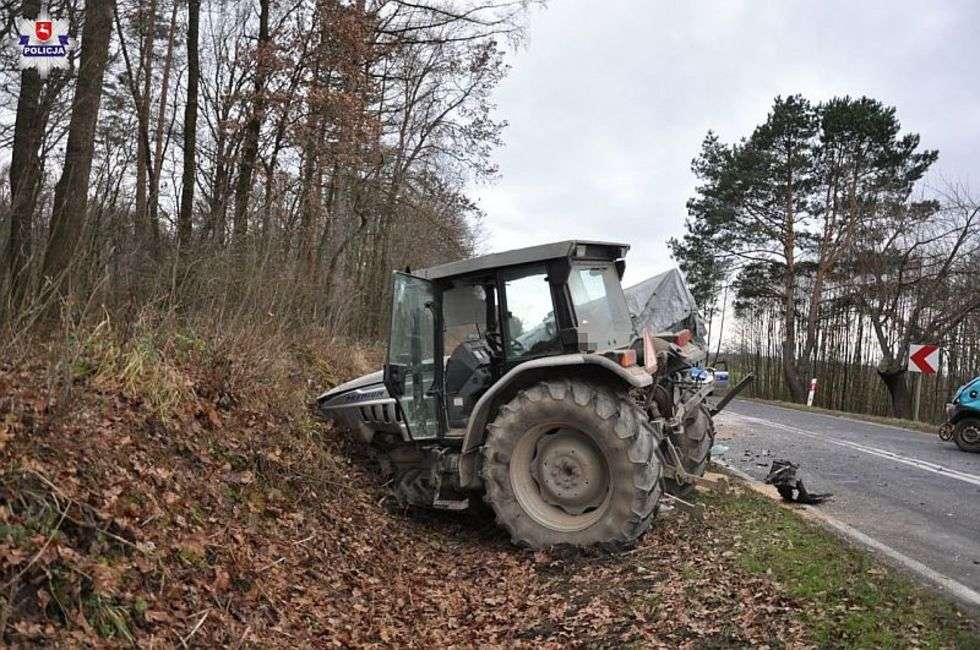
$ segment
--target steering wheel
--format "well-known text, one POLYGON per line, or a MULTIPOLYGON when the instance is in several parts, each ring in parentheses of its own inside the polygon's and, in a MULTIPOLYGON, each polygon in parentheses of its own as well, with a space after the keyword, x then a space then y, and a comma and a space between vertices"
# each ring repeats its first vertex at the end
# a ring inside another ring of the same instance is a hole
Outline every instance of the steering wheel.
POLYGON ((499 355, 503 355, 503 340, 502 333, 498 332, 487 332, 484 337, 486 340, 488 345, 495 354, 499 355))

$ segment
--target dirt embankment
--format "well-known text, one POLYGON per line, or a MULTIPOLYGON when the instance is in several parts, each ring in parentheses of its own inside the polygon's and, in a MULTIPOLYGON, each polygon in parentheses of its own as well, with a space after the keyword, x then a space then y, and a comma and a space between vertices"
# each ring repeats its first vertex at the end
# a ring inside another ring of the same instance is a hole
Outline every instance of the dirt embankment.
POLYGON ((234 342, 189 330, 131 327, 124 336, 105 324, 73 336, 71 344, 38 341, 0 367, 0 616, 3 641, 13 645, 86 643, 154 646, 378 646, 619 644, 631 640, 647 645, 807 645, 811 639, 799 616, 800 604, 767 577, 739 567, 725 517, 710 510, 703 527, 678 516, 661 522, 628 554, 531 552, 513 547, 483 508, 464 515, 406 512, 389 499, 361 448, 311 415, 310 400, 324 386, 372 369, 378 353, 310 334, 302 347, 259 336, 234 342))

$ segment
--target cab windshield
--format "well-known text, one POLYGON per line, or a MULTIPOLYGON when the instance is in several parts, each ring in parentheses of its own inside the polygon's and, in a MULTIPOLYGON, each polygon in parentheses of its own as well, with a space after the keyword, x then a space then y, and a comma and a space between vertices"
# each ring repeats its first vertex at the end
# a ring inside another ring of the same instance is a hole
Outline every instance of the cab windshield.
POLYGON ((568 283, 570 293, 575 313, 580 340, 584 339, 586 349, 591 351, 617 348, 629 345, 633 338, 633 329, 622 288, 616 269, 610 265, 577 265, 572 268, 568 283))

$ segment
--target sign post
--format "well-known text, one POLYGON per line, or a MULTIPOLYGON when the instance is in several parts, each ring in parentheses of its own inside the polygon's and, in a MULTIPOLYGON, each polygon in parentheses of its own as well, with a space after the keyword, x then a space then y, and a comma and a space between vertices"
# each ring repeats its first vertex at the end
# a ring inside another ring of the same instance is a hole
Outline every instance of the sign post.
POLYGON ((922 373, 918 373, 916 376, 913 409, 913 421, 919 421, 920 406, 921 400, 921 395, 922 373))
POLYGON ((817 379, 815 377, 811 379, 809 391, 808 393, 807 404, 808 407, 812 407, 814 400, 817 387, 817 379))
POLYGON ((913 419, 918 421, 920 411, 922 374, 936 374, 939 364, 940 347, 934 345, 922 344, 911 344, 909 350, 908 371, 917 373, 914 396, 913 409, 913 419))

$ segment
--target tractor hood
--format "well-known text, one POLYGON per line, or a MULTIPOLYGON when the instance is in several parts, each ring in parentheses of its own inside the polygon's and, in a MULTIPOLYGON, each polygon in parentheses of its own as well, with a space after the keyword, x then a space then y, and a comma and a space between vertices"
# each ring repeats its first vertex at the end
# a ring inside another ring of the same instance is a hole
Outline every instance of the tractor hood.
POLYGON ((377 371, 342 384, 324 393, 317 398, 318 407, 322 415, 358 433, 365 442, 370 443, 376 432, 388 432, 407 439, 407 435, 396 400, 389 396, 383 384, 383 371, 377 371))
POLYGON ((323 393, 317 398, 317 402, 322 405, 330 401, 336 397, 349 392, 367 387, 378 388, 383 387, 383 371, 380 370, 352 380, 337 386, 323 393))

